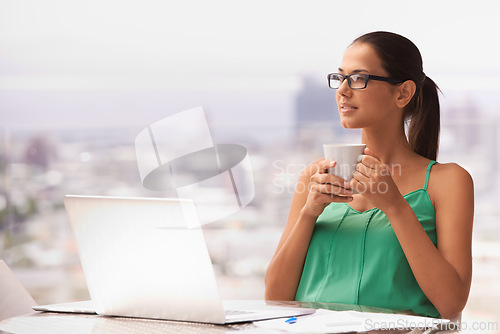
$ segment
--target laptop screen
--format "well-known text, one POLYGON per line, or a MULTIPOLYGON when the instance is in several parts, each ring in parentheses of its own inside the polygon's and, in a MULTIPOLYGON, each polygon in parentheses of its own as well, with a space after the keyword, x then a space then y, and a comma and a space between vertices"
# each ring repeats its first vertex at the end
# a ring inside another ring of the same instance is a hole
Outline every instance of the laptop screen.
POLYGON ((91 298, 98 314, 117 315, 139 317, 224 323, 224 314, 211 262, 193 200, 181 199, 130 198, 67 195, 65 199, 65 205, 76 239, 82 266, 91 298))

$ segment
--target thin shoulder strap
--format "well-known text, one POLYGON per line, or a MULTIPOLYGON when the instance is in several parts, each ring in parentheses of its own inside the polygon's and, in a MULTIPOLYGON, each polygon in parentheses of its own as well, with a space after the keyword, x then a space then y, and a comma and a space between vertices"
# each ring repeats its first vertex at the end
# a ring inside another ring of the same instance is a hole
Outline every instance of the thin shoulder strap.
POLYGON ((424 186, 424 190, 427 190, 428 184, 430 173, 432 166, 437 162, 433 160, 431 160, 428 165, 427 168, 426 177, 424 186))

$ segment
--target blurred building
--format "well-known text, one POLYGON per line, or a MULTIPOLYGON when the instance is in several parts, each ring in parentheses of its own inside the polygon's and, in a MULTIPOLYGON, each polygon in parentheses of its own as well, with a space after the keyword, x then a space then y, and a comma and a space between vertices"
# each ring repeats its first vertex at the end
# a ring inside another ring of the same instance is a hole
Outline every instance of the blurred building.
POLYGON ((54 145, 47 136, 35 136, 28 141, 24 156, 24 160, 28 165, 32 165, 40 168, 45 171, 49 166, 50 161, 55 157, 56 153, 56 149, 54 145))
MULTIPOLYGON (((489 175, 497 175, 496 169, 500 159, 499 152, 499 130, 500 120, 496 117, 489 116, 483 112, 477 103, 477 99, 470 94, 460 94, 448 103, 443 105, 441 124, 441 135, 439 157, 440 161, 444 162, 451 161, 458 163, 469 171, 474 178, 475 188, 477 194, 494 193, 499 181, 497 177, 491 177, 487 178, 482 176, 489 175)), ((489 206, 493 209, 499 206, 492 202, 489 206)))
POLYGON ((485 131, 484 124, 480 124, 484 117, 476 104, 472 101, 470 96, 461 96, 454 100, 442 113, 442 124, 449 126, 453 134, 455 146, 464 152, 467 152, 476 147, 479 143, 483 142, 482 136, 487 134, 485 131))
POLYGON ((352 140, 359 135, 358 131, 346 130, 341 126, 335 96, 335 91, 328 87, 326 76, 325 75, 324 82, 319 80, 319 78, 310 76, 303 76, 302 80, 303 84, 302 88, 296 96, 295 111, 295 143, 301 151, 305 151, 316 148, 322 152, 322 145, 326 143, 341 142, 352 140))

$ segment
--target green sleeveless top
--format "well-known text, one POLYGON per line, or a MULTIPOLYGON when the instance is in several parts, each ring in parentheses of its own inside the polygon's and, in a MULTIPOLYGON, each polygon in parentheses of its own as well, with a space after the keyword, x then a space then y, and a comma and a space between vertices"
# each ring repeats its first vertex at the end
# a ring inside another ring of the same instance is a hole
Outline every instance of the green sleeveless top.
MULTIPOLYGON (((421 290, 414 276, 403 251, 389 221, 384 213, 376 208, 361 212, 353 209, 346 203, 332 203, 326 207, 322 214, 318 217, 310 243, 297 293, 295 299, 299 301, 340 303, 379 307, 402 311, 407 310, 423 316, 440 317, 439 313, 421 290)), ((435 212, 427 191, 430 170, 435 161, 431 161, 428 165, 424 188, 408 193, 404 197, 411 207, 432 242, 437 246, 435 212)))

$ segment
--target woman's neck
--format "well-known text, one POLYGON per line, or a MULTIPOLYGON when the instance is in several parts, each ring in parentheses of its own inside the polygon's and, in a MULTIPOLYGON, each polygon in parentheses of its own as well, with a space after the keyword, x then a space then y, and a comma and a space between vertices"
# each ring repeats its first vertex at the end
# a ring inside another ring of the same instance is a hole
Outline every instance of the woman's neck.
POLYGON ((377 130, 365 128, 361 130, 361 135, 362 143, 366 144, 368 148, 378 156, 382 162, 389 165, 397 163, 399 164, 407 159, 409 155, 413 155, 414 153, 410 148, 410 147, 403 129, 399 132, 394 131, 390 131, 390 129, 381 129, 377 130))

